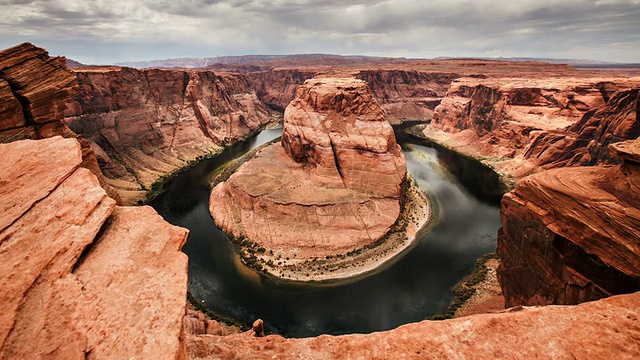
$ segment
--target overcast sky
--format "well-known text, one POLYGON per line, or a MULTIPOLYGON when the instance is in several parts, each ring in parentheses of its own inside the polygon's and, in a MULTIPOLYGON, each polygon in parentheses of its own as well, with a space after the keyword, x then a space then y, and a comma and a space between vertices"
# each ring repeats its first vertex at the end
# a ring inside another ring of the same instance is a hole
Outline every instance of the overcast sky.
POLYGON ((640 0, 375 0, 371 1, 351 0, 121 0, 0 0, 0 47, 5 48, 26 41, 47 48, 52 55, 63 55, 83 63, 104 64, 125 61, 227 55, 325 53, 431 58, 440 56, 527 57, 576 58, 626 62, 640 62, 640 0))

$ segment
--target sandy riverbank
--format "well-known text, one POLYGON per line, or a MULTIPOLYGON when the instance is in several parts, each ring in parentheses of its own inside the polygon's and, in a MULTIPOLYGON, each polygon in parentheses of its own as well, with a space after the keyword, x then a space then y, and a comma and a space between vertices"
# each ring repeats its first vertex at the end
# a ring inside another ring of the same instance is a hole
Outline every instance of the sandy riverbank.
POLYGON ((405 195, 404 207, 397 222, 386 236, 371 246, 359 249, 346 254, 338 254, 327 259, 300 260, 295 258, 283 259, 266 253, 257 256, 259 263, 265 272, 278 278, 287 280, 308 282, 312 281, 325 282, 344 281, 362 276, 382 269, 398 260, 416 244, 416 234, 430 222, 432 212, 428 198, 413 180, 409 178, 405 195))

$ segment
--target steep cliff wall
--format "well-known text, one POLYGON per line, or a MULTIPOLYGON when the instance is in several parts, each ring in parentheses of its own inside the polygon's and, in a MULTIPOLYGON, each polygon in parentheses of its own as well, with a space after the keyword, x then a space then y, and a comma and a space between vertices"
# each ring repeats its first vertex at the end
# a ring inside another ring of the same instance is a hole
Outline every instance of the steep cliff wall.
POLYGON ((636 115, 640 106, 639 95, 639 88, 614 93, 605 105, 590 110, 577 122, 566 130, 534 133, 531 134, 532 139, 523 154, 524 158, 530 159, 543 168, 553 168, 565 166, 589 166, 599 164, 620 164, 621 159, 610 154, 608 145, 640 136, 640 120, 636 115))
POLYGON ((78 359, 141 358, 185 358, 185 348, 181 340, 187 281, 187 258, 180 250, 186 240, 187 230, 167 224, 151 207, 118 207, 107 195, 91 172, 81 166, 81 148, 77 140, 55 137, 43 140, 26 140, 0 145, 0 218, 0 359, 50 358, 78 359))
POLYGON ((502 260, 498 272, 507 306, 557 304, 575 304, 612 295, 640 291, 640 201, 638 197, 640 184, 640 140, 622 142, 611 145, 612 152, 625 159, 622 165, 611 167, 598 166, 554 169, 530 176, 519 182, 515 190, 503 196, 501 214, 503 227, 498 237, 498 253, 502 260))
POLYGON ((50 57, 46 51, 29 43, 25 43, 0 52, 0 142, 8 142, 25 139, 42 139, 58 135, 68 138, 77 138, 82 145, 83 165, 98 177, 101 185, 113 199, 120 200, 118 193, 108 184, 102 173, 95 156, 88 142, 70 130, 62 121, 67 101, 77 92, 77 85, 75 77, 66 67, 64 58, 58 57, 50 57))
POLYGON ((631 111, 637 92, 632 91, 640 86, 640 78, 613 77, 609 78, 575 78, 563 77, 540 79, 473 79, 465 78, 454 81, 446 96, 436 109, 431 126, 424 131, 426 135, 469 155, 486 160, 501 172, 520 178, 540 169, 568 165, 591 165, 601 161, 607 162, 612 160, 607 155, 606 145, 612 142, 633 138, 639 133, 635 124, 635 110, 631 111))
POLYGON ((407 121, 426 121, 431 120, 435 108, 446 94, 451 82, 461 76, 455 73, 443 72, 433 72, 410 70, 376 69, 378 70, 362 70, 355 76, 367 82, 380 106, 385 110, 389 123, 397 124, 407 121))
POLYGON ((66 122, 72 130, 89 140, 104 173, 126 203, 133 203, 142 199, 155 182, 164 176, 186 165, 197 158, 211 154, 253 133, 277 117, 277 113, 265 107, 258 99, 243 75, 218 73, 203 71, 162 70, 157 69, 139 70, 128 68, 104 68, 75 71, 79 87, 78 94, 69 102, 66 114, 66 122))
POLYGON ((294 98, 298 87, 308 79, 314 78, 321 70, 315 69, 306 69, 274 69, 265 71, 249 73, 247 76, 256 94, 261 101, 279 111, 283 111, 294 98))

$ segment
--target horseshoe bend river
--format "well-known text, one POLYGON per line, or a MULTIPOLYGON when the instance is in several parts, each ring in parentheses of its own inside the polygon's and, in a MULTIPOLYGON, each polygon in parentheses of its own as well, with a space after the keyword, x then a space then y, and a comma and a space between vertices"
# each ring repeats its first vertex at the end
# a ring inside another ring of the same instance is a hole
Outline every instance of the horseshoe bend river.
POLYGON ((497 233, 500 227, 499 202, 501 188, 495 173, 476 162, 443 149, 431 148, 425 141, 398 133, 398 140, 406 157, 408 170, 421 189, 429 196, 434 222, 418 233, 415 247, 364 278, 326 285, 283 282, 241 266, 232 244, 216 226, 208 211, 209 183, 212 176, 220 166, 248 151, 280 136, 281 129, 263 130, 259 135, 226 150, 214 159, 206 160, 183 172, 167 184, 167 189, 150 204, 169 222, 189 229, 190 233, 183 250, 189 257, 189 290, 196 299, 218 314, 250 324, 257 318, 263 319, 267 331, 290 337, 305 337, 326 334, 364 333, 391 329, 406 323, 419 321, 446 310, 453 299, 452 287, 473 270, 476 259, 495 250, 497 233))

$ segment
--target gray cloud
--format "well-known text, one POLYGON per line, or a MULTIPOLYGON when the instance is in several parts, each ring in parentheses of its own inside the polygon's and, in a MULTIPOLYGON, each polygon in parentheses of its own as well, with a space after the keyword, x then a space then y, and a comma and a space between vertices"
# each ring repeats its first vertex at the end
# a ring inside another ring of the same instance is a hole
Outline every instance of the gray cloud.
POLYGON ((88 63, 106 63, 119 61, 179 57, 202 57, 219 55, 305 53, 311 52, 419 57, 452 56, 525 56, 597 59, 615 61, 640 61, 640 0, 578 0, 570 3, 558 0, 381 0, 374 1, 300 0, 110 0, 2 0, 0 4, 0 46, 7 47, 27 39, 52 51, 88 63))

